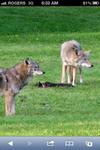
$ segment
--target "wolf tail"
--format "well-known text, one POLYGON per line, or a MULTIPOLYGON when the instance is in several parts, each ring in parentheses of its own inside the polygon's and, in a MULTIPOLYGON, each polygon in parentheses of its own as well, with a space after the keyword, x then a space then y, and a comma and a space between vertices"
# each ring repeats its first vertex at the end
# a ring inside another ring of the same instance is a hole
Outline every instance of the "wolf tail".
POLYGON ((1 72, 0 74, 0 88, 2 86, 3 82, 3 76, 1 72))
POLYGON ((8 82, 6 75, 5 75, 3 71, 1 74, 0 72, 0 88, 3 88, 5 86, 6 82, 8 82))

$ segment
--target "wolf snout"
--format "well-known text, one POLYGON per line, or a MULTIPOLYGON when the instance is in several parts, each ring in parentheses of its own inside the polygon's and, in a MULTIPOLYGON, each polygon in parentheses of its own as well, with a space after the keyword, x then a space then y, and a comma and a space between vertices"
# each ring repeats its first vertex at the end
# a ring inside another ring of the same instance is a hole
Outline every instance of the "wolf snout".
POLYGON ((45 74, 44 70, 43 73, 44 74, 45 74))
POLYGON ((91 66, 92 67, 94 67, 93 63, 91 66))
POLYGON ((90 68, 94 67, 93 63, 89 68, 90 68))

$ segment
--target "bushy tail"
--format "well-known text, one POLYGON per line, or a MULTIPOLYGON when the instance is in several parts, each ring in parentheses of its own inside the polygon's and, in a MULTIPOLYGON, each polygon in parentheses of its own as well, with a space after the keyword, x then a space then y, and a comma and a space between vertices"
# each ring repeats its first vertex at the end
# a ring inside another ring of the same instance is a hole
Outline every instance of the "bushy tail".
POLYGON ((0 72, 0 88, 4 88, 5 85, 7 81, 7 79, 3 71, 1 74, 0 72))
POLYGON ((0 88, 2 86, 3 82, 3 76, 1 72, 0 74, 0 88))

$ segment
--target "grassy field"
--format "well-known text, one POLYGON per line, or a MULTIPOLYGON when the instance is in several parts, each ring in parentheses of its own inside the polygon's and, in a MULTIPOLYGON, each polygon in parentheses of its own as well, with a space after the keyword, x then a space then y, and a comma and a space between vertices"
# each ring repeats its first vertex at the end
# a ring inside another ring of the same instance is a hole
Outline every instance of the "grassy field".
POLYGON ((100 8, 96 7, 89 8, 89 7, 46 7, 26 7, 1 7, 0 10, 0 67, 10 67, 28 57, 39 62, 40 66, 46 73, 45 75, 36 77, 17 95, 16 100, 16 115, 12 117, 5 117, 4 112, 4 101, 3 97, 0 97, 0 135, 31 135, 64 136, 94 136, 100 135, 100 8), (74 39, 79 41, 84 49, 88 50, 92 49, 91 57, 91 61, 94 65, 94 68, 90 69, 84 69, 84 82, 82 86, 77 80, 77 86, 74 88, 52 88, 42 89, 35 86, 36 82, 40 81, 42 82, 47 81, 56 82, 60 82, 61 72, 60 47, 63 42, 70 39, 74 39))

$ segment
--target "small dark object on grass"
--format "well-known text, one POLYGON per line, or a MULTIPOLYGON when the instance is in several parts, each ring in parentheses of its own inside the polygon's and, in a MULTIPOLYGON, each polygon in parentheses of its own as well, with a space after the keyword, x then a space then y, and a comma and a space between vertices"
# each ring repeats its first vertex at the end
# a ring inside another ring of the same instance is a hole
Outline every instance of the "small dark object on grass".
POLYGON ((58 83, 46 82, 42 83, 40 82, 35 85, 42 88, 55 87, 74 87, 70 84, 64 83, 58 83))

